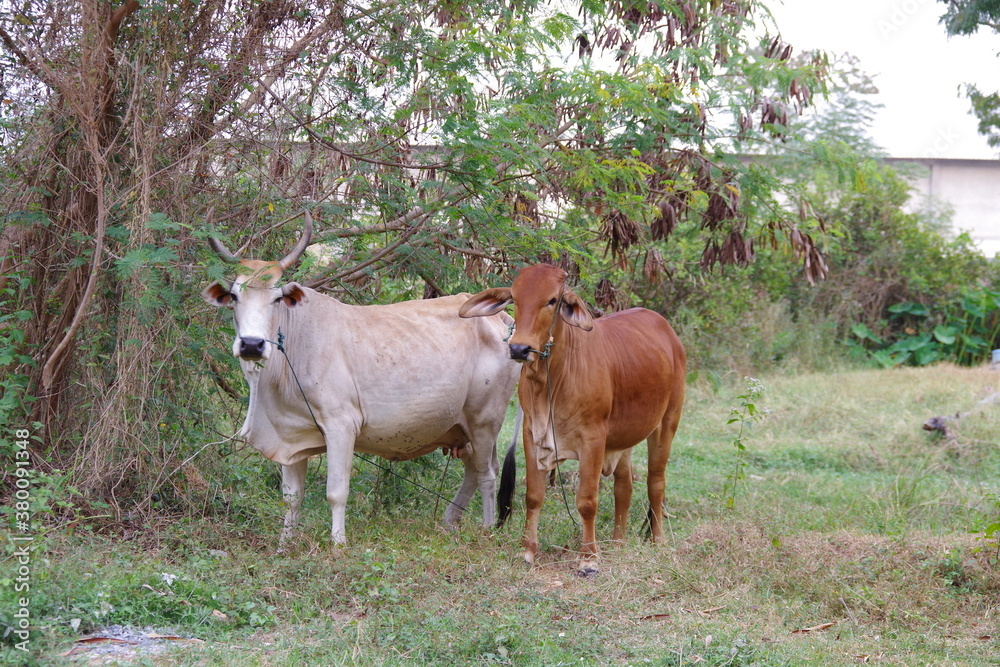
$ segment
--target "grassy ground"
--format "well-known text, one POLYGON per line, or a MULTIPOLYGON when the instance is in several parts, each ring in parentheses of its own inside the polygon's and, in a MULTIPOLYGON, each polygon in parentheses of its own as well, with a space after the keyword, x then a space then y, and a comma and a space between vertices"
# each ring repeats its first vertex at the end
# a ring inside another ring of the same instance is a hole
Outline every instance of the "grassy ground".
MULTIPOLYGON (((990 403, 1000 372, 942 367, 762 378, 767 391, 756 405, 770 413, 744 437, 743 480, 732 495, 726 482, 740 470, 734 426, 725 424, 745 384, 693 382, 668 472, 667 544, 652 546, 640 537, 645 505, 644 450, 634 456, 639 475, 628 543, 604 546, 600 575, 581 579, 574 573, 578 533, 554 488, 543 513, 539 565, 529 571, 518 559, 524 488, 511 526, 496 535, 485 534, 471 522, 454 534, 437 526, 434 501, 358 464, 348 517, 349 547, 337 552, 326 544, 328 514, 323 497, 321 464, 312 465, 302 538, 290 554, 275 555, 280 508, 274 474, 269 471, 220 491, 189 470, 187 491, 206 508, 202 516, 173 518, 104 532, 60 528, 41 538, 32 565, 33 648, 40 663, 97 660, 86 650, 64 656, 80 633, 113 623, 155 628, 202 642, 167 641, 164 652, 120 659, 120 664, 231 665, 513 664, 522 665, 637 664, 672 665, 1000 665, 1000 567, 996 543, 983 539, 986 526, 1000 520, 1000 401, 990 403), (949 439, 920 429, 928 418, 955 414, 949 439)), ((395 468, 451 493, 460 477, 453 465, 442 479, 443 457, 395 468)), ((607 539, 612 526, 610 485, 602 493, 598 535, 607 539)), ((15 598, 8 579, 0 589, 0 618, 9 623, 15 598)), ((7 659, 23 659, 5 644, 7 659)), ((572 484, 572 464, 562 474, 572 484)))

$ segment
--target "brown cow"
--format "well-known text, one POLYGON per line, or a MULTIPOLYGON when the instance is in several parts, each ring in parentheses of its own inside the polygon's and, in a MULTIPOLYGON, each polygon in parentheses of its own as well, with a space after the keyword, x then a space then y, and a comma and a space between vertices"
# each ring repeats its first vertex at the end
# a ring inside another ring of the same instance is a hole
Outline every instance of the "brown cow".
POLYGON ((459 309, 462 317, 490 316, 513 303, 516 328, 509 344, 512 359, 522 363, 518 392, 525 419, 523 429, 527 482, 524 558, 531 565, 538 550, 537 527, 546 488, 546 473, 563 460, 574 459, 581 463, 576 503, 583 527, 580 572, 586 574, 596 571, 597 548, 594 524, 600 476, 614 474, 615 522, 613 540, 624 540, 632 492, 631 448, 645 438, 648 446, 648 491, 652 540, 663 540, 662 516, 665 476, 672 441, 680 419, 685 389, 686 353, 674 330, 660 314, 639 307, 593 320, 584 302, 565 286, 566 272, 549 264, 523 268, 510 288, 490 288, 472 297, 459 309))

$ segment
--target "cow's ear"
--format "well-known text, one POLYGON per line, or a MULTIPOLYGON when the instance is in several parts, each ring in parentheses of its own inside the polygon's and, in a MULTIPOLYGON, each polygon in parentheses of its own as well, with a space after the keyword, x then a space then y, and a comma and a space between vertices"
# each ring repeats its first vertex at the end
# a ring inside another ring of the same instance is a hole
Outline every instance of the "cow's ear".
POLYGON ((583 300, 570 290, 565 289, 562 298, 562 305, 560 314, 563 320, 570 325, 578 327, 586 331, 592 330, 593 326, 593 318, 587 306, 583 300))
POLYGON ((225 306, 231 304, 236 298, 231 292, 231 288, 217 281, 211 284, 203 290, 202 295, 205 301, 214 306, 225 306))
POLYGON ((308 301, 308 296, 300 285, 294 281, 283 286, 281 290, 282 294, 281 299, 287 307, 294 307, 300 304, 308 301))
POLYGON ((469 298, 459 309, 459 315, 464 318, 491 316, 503 310, 512 300, 510 287, 500 287, 485 290, 469 298))

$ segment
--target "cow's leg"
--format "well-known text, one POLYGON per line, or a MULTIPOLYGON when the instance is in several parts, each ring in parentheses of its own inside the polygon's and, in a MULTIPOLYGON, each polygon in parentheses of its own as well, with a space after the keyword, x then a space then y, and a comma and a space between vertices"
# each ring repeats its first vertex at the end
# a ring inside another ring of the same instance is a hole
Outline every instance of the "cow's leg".
POLYGON ((620 542, 625 540, 627 525, 633 490, 633 473, 631 461, 632 450, 630 449, 621 456, 614 471, 614 525, 613 540, 620 542))
MULTIPOLYGON (((473 440, 472 455, 476 485, 481 495, 483 516, 482 527, 486 530, 492 530, 495 525, 496 513, 497 474, 499 470, 499 465, 496 450, 496 439, 499 433, 499 429, 487 428, 473 440)), ((470 474, 467 463, 466 476, 470 474)))
POLYGON ((445 514, 445 523, 456 522, 461 518, 463 510, 456 506, 467 507, 476 489, 481 493, 483 514, 482 523, 483 529, 490 530, 495 526, 496 507, 497 475, 499 471, 499 461, 496 449, 496 442, 503 423, 503 416, 506 406, 504 401, 497 419, 498 410, 490 408, 477 415, 466 415, 470 418, 469 443, 461 451, 461 457, 466 470, 462 485, 445 514))
POLYGON ((279 540, 279 554, 285 550, 299 523, 308 461, 306 458, 290 465, 282 466, 282 495, 286 510, 283 527, 279 540))
POLYGON ((671 392, 670 401, 659 428, 647 438, 648 456, 648 478, 647 483, 650 508, 650 528, 652 541, 658 543, 664 541, 663 524, 663 502, 665 490, 665 473, 671 451, 672 442, 680 421, 685 391, 685 378, 684 367, 682 364, 672 378, 674 385, 671 392))
POLYGON ((668 463, 673 437, 677 427, 677 420, 665 419, 661 427, 652 433, 647 440, 648 454, 648 476, 647 483, 650 508, 650 532, 652 541, 656 543, 662 542, 664 538, 663 527, 663 502, 665 491, 665 471, 668 463))
POLYGON ((523 558, 528 565, 532 565, 538 550, 538 544, 537 535, 541 508, 544 501, 547 485, 546 481, 547 471, 540 469, 537 462, 537 457, 526 419, 523 432, 525 456, 526 498, 526 516, 523 543, 524 549, 523 558))
POLYGON ((581 556, 579 564, 580 575, 587 575, 597 572, 598 549, 596 540, 595 521, 598 503, 598 493, 603 464, 603 438, 599 443, 591 441, 580 446, 580 476, 576 499, 576 506, 581 518, 582 532, 581 556))
POLYGON ((334 544, 346 544, 346 510, 349 491, 349 482, 353 463, 354 443, 353 436, 339 435, 331 428, 326 434, 327 448, 327 499, 331 509, 332 518, 331 523, 331 539, 334 544))
MULTIPOLYGON (((459 523, 469 502, 472 498, 478 485, 478 478, 475 459, 477 458, 471 445, 467 445, 459 450, 459 457, 462 461, 464 468, 464 476, 459 489, 447 507, 444 514, 444 523, 446 527, 454 527, 459 523)), ((483 503, 484 513, 487 509, 486 495, 484 491, 483 503)))

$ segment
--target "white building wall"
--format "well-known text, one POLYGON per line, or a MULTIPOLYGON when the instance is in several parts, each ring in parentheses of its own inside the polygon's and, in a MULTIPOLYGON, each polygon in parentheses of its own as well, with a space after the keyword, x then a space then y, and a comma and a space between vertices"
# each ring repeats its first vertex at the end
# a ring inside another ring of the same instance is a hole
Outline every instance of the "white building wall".
POLYGON ((917 190, 911 203, 914 209, 922 207, 927 196, 949 205, 953 209, 952 226, 956 232, 966 231, 989 258, 1000 252, 1000 160, 980 160, 921 158, 914 159, 888 158, 886 162, 907 172, 906 163, 923 166, 911 180, 917 190))

